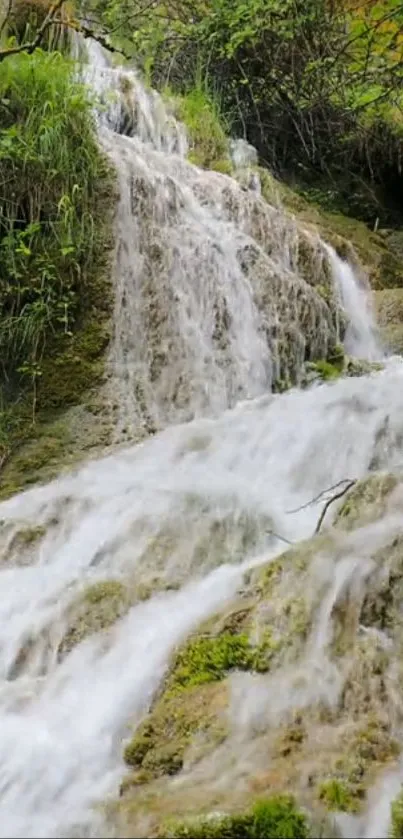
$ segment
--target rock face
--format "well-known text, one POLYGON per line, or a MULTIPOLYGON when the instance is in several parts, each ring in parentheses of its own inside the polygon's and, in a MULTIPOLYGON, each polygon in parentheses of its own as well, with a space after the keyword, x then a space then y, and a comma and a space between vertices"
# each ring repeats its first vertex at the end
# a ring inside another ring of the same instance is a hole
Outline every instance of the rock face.
MULTIPOLYGON (((396 535, 396 514, 403 509, 403 487, 398 476, 378 473, 355 485, 343 501, 336 515, 336 526, 248 573, 232 604, 202 626, 175 655, 166 681, 152 708, 125 747, 125 759, 131 771, 122 782, 120 801, 110 808, 109 816, 120 836, 141 836, 144 829, 151 835, 164 835, 166 818, 184 819, 205 816, 220 802, 220 811, 232 812, 249 806, 256 796, 289 791, 306 807, 316 825, 336 812, 360 813, 365 807, 367 792, 384 768, 394 766, 400 750, 396 735, 403 720, 403 703, 395 688, 402 677, 403 552, 401 535, 396 535), (373 531, 372 552, 359 563, 350 559, 352 549, 373 531), (377 529, 377 519, 390 524, 377 529)), ((326 836, 335 835, 333 827, 328 823, 326 836)))
POLYGON ((397 354, 403 354, 403 289, 399 288, 391 288, 377 291, 374 296, 378 323, 381 330, 384 342, 391 352, 397 354))

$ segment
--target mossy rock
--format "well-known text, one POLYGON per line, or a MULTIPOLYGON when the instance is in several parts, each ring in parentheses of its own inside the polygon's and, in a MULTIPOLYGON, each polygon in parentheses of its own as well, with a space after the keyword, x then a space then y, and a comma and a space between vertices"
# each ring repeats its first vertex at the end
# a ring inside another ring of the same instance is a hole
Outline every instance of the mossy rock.
POLYGON ((89 585, 86 589, 70 607, 68 619, 68 627, 63 639, 59 646, 58 653, 59 658, 63 658, 77 645, 86 638, 93 634, 109 628, 128 611, 131 604, 131 599, 128 591, 124 584, 117 580, 104 580, 89 585))
POLYGON ((349 261, 354 265, 360 263, 367 272, 373 289, 401 288, 403 284, 403 253, 400 238, 398 244, 392 236, 385 236, 370 230, 365 223, 348 216, 326 209, 310 196, 304 195, 274 178, 269 171, 260 167, 259 171, 263 195, 270 204, 284 208, 293 214, 309 228, 320 233, 323 239, 333 246, 340 257, 349 261))
POLYGON ((335 526, 348 530, 369 523, 381 517, 386 511, 389 496, 399 481, 396 475, 388 473, 374 473, 356 483, 345 496, 337 512, 335 519, 335 526))
MULTIPOLYGON (((127 764, 150 777, 176 774, 183 766, 185 755, 192 745, 193 760, 199 759, 222 742, 227 732, 226 712, 228 700, 227 685, 223 682, 192 686, 182 693, 165 694, 156 703, 150 713, 139 727, 131 741, 125 746, 124 755, 127 764)), ((130 777, 125 783, 126 790, 130 783, 130 777)), ((134 778, 139 779, 137 773, 134 778)))
POLYGON ((399 288, 386 289, 375 292, 374 297, 375 309, 377 320, 381 334, 382 339, 387 349, 396 354, 403 354, 403 289, 399 288))
POLYGON ((341 811, 353 813, 357 812, 359 808, 357 789, 347 782, 335 777, 324 781, 319 785, 318 792, 318 797, 324 804, 329 811, 341 811))

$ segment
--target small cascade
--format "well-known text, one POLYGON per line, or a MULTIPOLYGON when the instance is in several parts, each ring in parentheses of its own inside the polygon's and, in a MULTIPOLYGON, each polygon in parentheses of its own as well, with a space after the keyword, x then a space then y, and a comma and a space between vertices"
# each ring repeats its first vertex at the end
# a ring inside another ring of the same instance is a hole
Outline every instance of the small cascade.
MULTIPOLYGON (((101 141, 118 174, 120 197, 116 226, 115 283, 116 287, 115 330, 109 360, 109 383, 106 398, 115 410, 116 439, 135 439, 173 423, 204 415, 214 415, 246 398, 254 398, 276 386, 299 381, 304 362, 326 357, 340 340, 340 312, 337 289, 332 279, 328 251, 319 238, 303 230, 281 210, 266 203, 250 180, 245 187, 226 175, 197 168, 186 160, 186 132, 156 92, 146 90, 134 71, 110 66, 98 44, 89 42, 86 78, 96 90, 101 141)), ((253 148, 238 140, 230 147, 235 166, 251 165, 253 148)))
POLYGON ((376 361, 382 359, 384 354, 380 342, 376 327, 375 319, 371 303, 369 288, 360 283, 351 265, 346 261, 340 258, 332 248, 328 246, 328 251, 332 267, 335 284, 339 290, 342 306, 348 318, 348 324, 344 341, 347 352, 354 356, 370 361, 376 361))

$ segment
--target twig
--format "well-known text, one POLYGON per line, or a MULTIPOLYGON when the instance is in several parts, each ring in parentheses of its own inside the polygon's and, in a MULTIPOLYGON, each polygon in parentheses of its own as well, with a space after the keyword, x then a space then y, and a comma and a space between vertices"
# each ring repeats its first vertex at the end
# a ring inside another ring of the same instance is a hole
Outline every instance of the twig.
POLYGON ((13 0, 8 0, 8 6, 3 21, 1 22, 0 29, 0 38, 6 26, 8 20, 10 16, 13 0))
POLYGON ((282 541, 287 544, 291 545, 295 544, 294 543, 285 537, 272 530, 268 530, 265 532, 273 536, 279 540, 282 541))
POLYGON ((0 51, 0 62, 12 55, 18 54, 22 52, 33 53, 40 45, 43 37, 46 31, 53 23, 58 22, 55 17, 56 14, 67 0, 55 0, 55 1, 50 8, 33 41, 29 42, 13 47, 8 48, 0 51))
POLYGON ((335 501, 345 495, 352 487, 356 483, 356 479, 350 481, 342 490, 331 497, 326 503, 322 511, 315 529, 315 534, 319 533, 322 524, 329 506, 335 501))
POLYGON ((322 491, 316 496, 312 499, 303 505, 297 508, 290 510, 285 511, 287 514, 291 514, 296 513, 311 506, 323 497, 327 493, 337 488, 343 484, 351 482, 351 479, 344 479, 326 489, 322 491))

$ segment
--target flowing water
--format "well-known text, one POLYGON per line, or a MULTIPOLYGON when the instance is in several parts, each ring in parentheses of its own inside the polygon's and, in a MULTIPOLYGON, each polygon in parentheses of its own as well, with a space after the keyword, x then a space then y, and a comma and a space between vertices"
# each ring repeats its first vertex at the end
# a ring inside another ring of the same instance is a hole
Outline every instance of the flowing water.
MULTIPOLYGON (((117 84, 126 74, 102 64, 97 47, 92 57, 99 94, 115 94, 100 118, 100 139, 116 166, 121 194, 117 218, 115 334, 110 357, 109 397, 116 405, 116 438, 135 437, 141 422, 158 431, 153 437, 83 467, 74 474, 0 504, 1 597, 0 610, 0 837, 102 836, 102 819, 96 805, 115 794, 123 771, 122 751, 129 724, 141 719, 161 681, 173 650, 203 619, 225 605, 239 588, 246 568, 281 551, 285 541, 295 541, 312 535, 322 505, 306 503, 339 480, 362 477, 373 467, 398 470, 403 464, 403 367, 391 360, 381 373, 275 396, 268 391, 279 361, 278 341, 287 334, 293 341, 295 365, 306 359, 306 324, 324 350, 339 328, 320 295, 298 272, 298 229, 291 220, 223 175, 202 172, 185 161, 186 136, 156 95, 147 92, 130 72, 132 105, 123 102, 117 84), (108 632, 93 634, 64 656, 59 653, 69 625, 70 607, 92 582, 112 579, 153 592, 147 600, 139 599, 108 632), (249 249, 261 271, 242 271, 242 253, 249 249), (132 136, 121 135, 123 112, 132 136), (272 293, 262 294, 263 277, 272 293), (214 337, 216 316, 222 332, 214 337)), ((318 575, 323 592, 315 632, 307 648, 306 668, 316 666, 306 699, 339 690, 340 675, 329 671, 325 652, 334 602, 365 556, 365 541, 383 540, 368 527, 343 563, 328 561, 318 575)), ((355 277, 332 255, 336 295, 339 283, 361 356, 374 357, 373 324, 355 289, 355 277)), ((286 677, 271 688, 282 709, 295 700, 286 677)), ((329 252, 315 239, 313 251, 318 272, 329 252)), ((372 837, 375 823, 371 813, 360 833, 372 837)))

